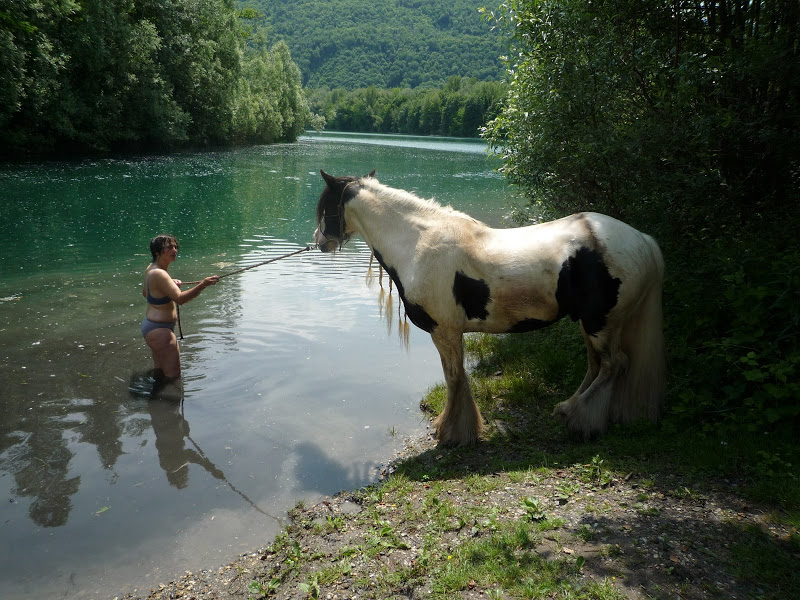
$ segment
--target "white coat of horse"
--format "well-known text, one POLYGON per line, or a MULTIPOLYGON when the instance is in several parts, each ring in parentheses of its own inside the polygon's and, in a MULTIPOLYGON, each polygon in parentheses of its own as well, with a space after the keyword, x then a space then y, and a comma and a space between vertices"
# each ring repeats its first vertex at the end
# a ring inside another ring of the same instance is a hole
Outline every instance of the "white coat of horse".
POLYGON ((665 368, 661 302, 664 265, 658 244, 649 236, 613 218, 598 213, 580 213, 551 222, 521 228, 495 229, 451 208, 381 184, 372 174, 362 177, 334 177, 321 171, 326 184, 318 202, 315 240, 322 252, 335 251, 354 234, 360 234, 395 284, 410 321, 430 334, 440 356, 447 387, 447 404, 434 423, 440 445, 474 445, 480 435, 484 421, 473 398, 464 365, 463 332, 512 333, 539 329, 567 316, 580 324, 587 350, 588 368, 585 378, 571 398, 556 405, 553 414, 564 421, 568 429, 584 437, 604 432, 610 423, 659 418, 665 383, 665 368))

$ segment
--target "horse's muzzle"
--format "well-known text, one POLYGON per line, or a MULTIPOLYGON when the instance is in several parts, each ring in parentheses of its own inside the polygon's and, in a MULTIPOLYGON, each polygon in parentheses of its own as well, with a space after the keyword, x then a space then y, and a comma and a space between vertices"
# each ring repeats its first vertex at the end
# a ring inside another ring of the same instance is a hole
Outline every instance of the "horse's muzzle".
POLYGON ((321 252, 331 252, 336 250, 339 243, 335 240, 328 239, 325 235, 320 232, 319 227, 315 231, 314 236, 315 242, 318 246, 321 252))

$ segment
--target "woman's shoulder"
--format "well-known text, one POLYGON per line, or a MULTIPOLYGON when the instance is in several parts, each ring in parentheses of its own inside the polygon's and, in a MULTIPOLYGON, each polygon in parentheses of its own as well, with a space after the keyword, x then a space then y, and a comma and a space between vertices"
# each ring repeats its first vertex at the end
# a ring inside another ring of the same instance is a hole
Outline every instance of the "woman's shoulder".
POLYGON ((162 268, 151 264, 145 271, 145 276, 148 278, 154 277, 158 279, 159 278, 170 278, 168 272, 162 268))
POLYGON ((157 290, 166 290, 168 283, 173 280, 165 269, 155 266, 150 266, 145 272, 144 284, 151 289, 155 284, 157 290))

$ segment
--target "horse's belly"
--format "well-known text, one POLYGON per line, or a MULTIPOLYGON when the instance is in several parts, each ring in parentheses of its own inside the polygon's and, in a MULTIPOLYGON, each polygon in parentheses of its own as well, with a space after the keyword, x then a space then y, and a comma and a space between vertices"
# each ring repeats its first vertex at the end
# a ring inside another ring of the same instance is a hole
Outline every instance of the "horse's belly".
POLYGON ((556 283, 558 275, 555 267, 547 261, 508 259, 508 254, 500 259, 489 254, 481 265, 474 257, 460 268, 454 268, 453 280, 448 277, 441 278, 435 290, 428 290, 427 298, 429 305, 437 307, 438 321, 460 326, 466 331, 497 333, 513 331, 525 331, 541 327, 557 319, 559 311, 555 296, 556 283))
POLYGON ((491 333, 521 332, 538 329, 553 323, 559 318, 559 309, 552 290, 544 290, 527 285, 518 286, 510 285, 504 285, 500 282, 495 282, 489 286, 490 291, 484 318, 468 318, 464 330, 491 333))

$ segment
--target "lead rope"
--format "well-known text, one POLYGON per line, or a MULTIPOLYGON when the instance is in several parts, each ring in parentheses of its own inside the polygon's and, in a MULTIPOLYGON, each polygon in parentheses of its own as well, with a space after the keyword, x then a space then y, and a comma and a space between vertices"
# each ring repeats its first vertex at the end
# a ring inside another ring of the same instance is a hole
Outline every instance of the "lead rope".
POLYGON ((180 306, 176 304, 177 314, 177 321, 180 339, 181 340, 185 339, 182 331, 181 321, 180 310, 180 306))
MULTIPOLYGON (((309 245, 299 250, 277 257, 270 259, 236 270, 223 274, 219 276, 220 279, 241 273, 248 270, 283 259, 314 249, 318 245, 314 244, 315 245, 309 245)), ((181 325, 180 306, 176 303, 177 315, 177 321, 180 338, 182 341, 184 338, 181 325)), ((182 282, 182 285, 196 285, 202 282, 202 280, 190 282, 182 282)))

